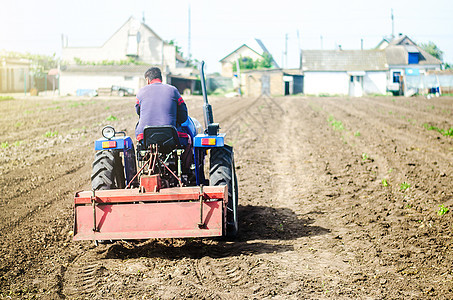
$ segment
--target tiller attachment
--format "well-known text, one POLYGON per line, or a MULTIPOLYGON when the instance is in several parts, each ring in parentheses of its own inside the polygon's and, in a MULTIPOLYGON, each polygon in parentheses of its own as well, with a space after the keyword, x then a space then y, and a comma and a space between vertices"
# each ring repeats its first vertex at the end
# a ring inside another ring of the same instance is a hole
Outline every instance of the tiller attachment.
POLYGON ((133 189, 119 189, 77 192, 75 196, 74 221, 74 240, 112 240, 135 239, 164 238, 211 237, 222 236, 225 228, 225 212, 228 199, 228 191, 227 186, 203 186, 164 188, 160 189, 160 175, 142 176, 140 187, 133 189))

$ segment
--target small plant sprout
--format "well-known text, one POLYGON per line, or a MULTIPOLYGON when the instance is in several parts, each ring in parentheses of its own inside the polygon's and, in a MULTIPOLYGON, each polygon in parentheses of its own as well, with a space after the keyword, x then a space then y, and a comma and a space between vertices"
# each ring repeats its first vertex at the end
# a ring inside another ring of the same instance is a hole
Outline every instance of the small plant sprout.
POLYGON ((118 118, 112 115, 111 115, 105 119, 108 121, 116 121, 118 118))
POLYGON ((388 179, 384 178, 382 180, 382 184, 385 188, 386 187, 389 185, 387 180, 388 179))
POLYGON ((0 147, 4 149, 8 148, 9 147, 9 143, 7 141, 5 142, 1 142, 0 147))
POLYGON ((402 184, 401 182, 400 189, 400 190, 404 192, 405 191, 411 187, 412 186, 408 183, 407 182, 403 182, 402 184))
POLYGON ((48 131, 43 135, 47 138, 54 137, 58 135, 58 132, 56 131, 48 131))
POLYGON ((358 131, 357 130, 354 134, 354 136, 359 137, 357 136, 361 136, 361 133, 358 131))
POLYGON ((362 153, 362 160, 365 161, 369 159, 369 155, 366 153, 362 153))
POLYGON ((443 216, 445 214, 449 211, 449 208, 445 207, 443 204, 439 206, 439 209, 437 213, 439 216, 443 216))

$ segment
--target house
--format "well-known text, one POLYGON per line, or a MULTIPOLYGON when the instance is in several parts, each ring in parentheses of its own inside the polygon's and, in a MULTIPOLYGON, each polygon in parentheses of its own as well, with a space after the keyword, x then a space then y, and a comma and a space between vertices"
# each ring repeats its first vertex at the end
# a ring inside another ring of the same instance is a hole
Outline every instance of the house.
MULTIPOLYGON (((271 55, 260 39, 256 39, 248 44, 254 44, 255 49, 261 48, 261 52, 256 51, 246 44, 243 44, 230 53, 220 60, 222 66, 221 75, 224 77, 234 77, 233 66, 237 64, 239 59, 247 57, 251 58, 253 60, 263 59, 264 52, 271 55)), ((273 68, 279 68, 279 67, 272 57, 272 64, 273 68)))
POLYGON ((304 94, 334 94, 354 96, 361 96, 365 94, 384 94, 391 92, 396 95, 410 95, 416 93, 419 89, 424 87, 422 76, 433 70, 441 70, 441 61, 435 58, 416 45, 410 38, 404 35, 391 39, 385 38, 372 50, 344 50, 340 48, 336 50, 303 50, 301 54, 301 68, 304 78, 304 94))
POLYGON ((194 77, 198 72, 195 68, 189 67, 186 60, 177 53, 175 45, 167 42, 144 23, 130 17, 101 47, 62 47, 62 59, 66 64, 61 69, 61 76, 60 80, 61 94, 74 94, 79 89, 91 89, 106 88, 115 85, 133 89, 135 92, 145 85, 144 73, 150 66, 157 66, 162 70, 164 82, 182 82, 182 86, 176 86, 182 94, 188 87, 195 88, 194 77), (172 77, 179 79, 172 81, 172 77))
POLYGON ((335 94, 359 97, 365 94, 386 94, 387 70, 386 55, 384 50, 343 50, 340 48, 336 50, 303 50, 301 54, 301 69, 303 73, 303 93, 316 95, 325 94, 335 95, 335 94))
POLYGON ((247 97, 257 97, 261 95, 278 96, 302 93, 303 89, 303 78, 299 69, 280 69, 262 69, 246 70, 241 72, 241 87, 243 95, 247 97))
POLYGON ((233 77, 234 74, 233 69, 233 65, 236 65, 237 60, 243 57, 249 57, 254 60, 261 59, 262 59, 262 55, 245 44, 243 44, 236 49, 220 60, 221 66, 222 64, 221 75, 224 77, 233 77))
POLYGON ((377 46, 385 50, 388 67, 387 82, 387 90, 397 95, 405 94, 406 95, 415 93, 419 88, 423 88, 422 77, 430 71, 440 70, 441 68, 442 62, 425 51, 418 46, 409 37, 400 34, 398 37, 390 41, 383 41, 377 46))
POLYGON ((0 93, 9 93, 26 92, 30 89, 31 85, 32 76, 30 74, 30 65, 31 63, 28 59, 18 58, 0 57, 0 93))

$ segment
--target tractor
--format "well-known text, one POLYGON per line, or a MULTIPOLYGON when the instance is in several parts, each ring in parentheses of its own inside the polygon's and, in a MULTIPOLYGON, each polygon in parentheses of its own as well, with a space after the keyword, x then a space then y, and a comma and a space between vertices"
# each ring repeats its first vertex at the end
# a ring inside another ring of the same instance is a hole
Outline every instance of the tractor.
POLYGON ((219 133, 219 123, 214 123, 212 109, 208 101, 204 73, 204 61, 200 65, 201 84, 203 97, 204 129, 196 119, 190 117, 181 126, 186 136, 180 134, 174 126, 145 126, 143 142, 135 147, 131 137, 127 136, 125 132, 118 132, 111 126, 105 126, 102 130, 102 138, 95 141, 95 158, 92 165, 91 190, 76 192, 74 199, 74 240, 112 241, 119 240, 138 240, 158 238, 222 237, 229 240, 236 238, 238 231, 238 186, 235 168, 233 148, 225 143, 225 133, 219 133), (209 158, 209 166, 204 164, 209 158))

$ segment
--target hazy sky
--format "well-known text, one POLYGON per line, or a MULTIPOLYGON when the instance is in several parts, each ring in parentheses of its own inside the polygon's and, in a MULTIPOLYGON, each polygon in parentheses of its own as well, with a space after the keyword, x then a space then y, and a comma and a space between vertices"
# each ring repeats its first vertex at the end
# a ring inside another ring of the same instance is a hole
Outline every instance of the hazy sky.
POLYGON ((389 36, 392 32, 391 20, 390 16, 392 7, 394 14, 395 34, 404 33, 418 43, 432 41, 444 52, 444 61, 453 63, 453 0, 432 0, 428 1, 414 0, 381 0, 375 1, 358 0, 262 1, 233 0, 225 1, 203 0, 160 0, 89 0, 68 1, 64 0, 0 0, 0 49, 14 51, 61 55, 61 33, 68 37, 68 46, 100 46, 131 16, 141 20, 144 12, 146 24, 165 40, 175 39, 186 55, 188 50, 188 8, 190 2, 191 12, 191 53, 194 58, 206 61, 208 72, 220 71, 220 65, 218 61, 244 43, 248 43, 255 38, 261 39, 279 64, 284 66, 285 35, 288 35, 288 67, 298 67, 298 48, 308 49, 333 49, 339 45, 344 49, 360 49, 362 38, 365 49, 374 47, 385 36, 389 36))

